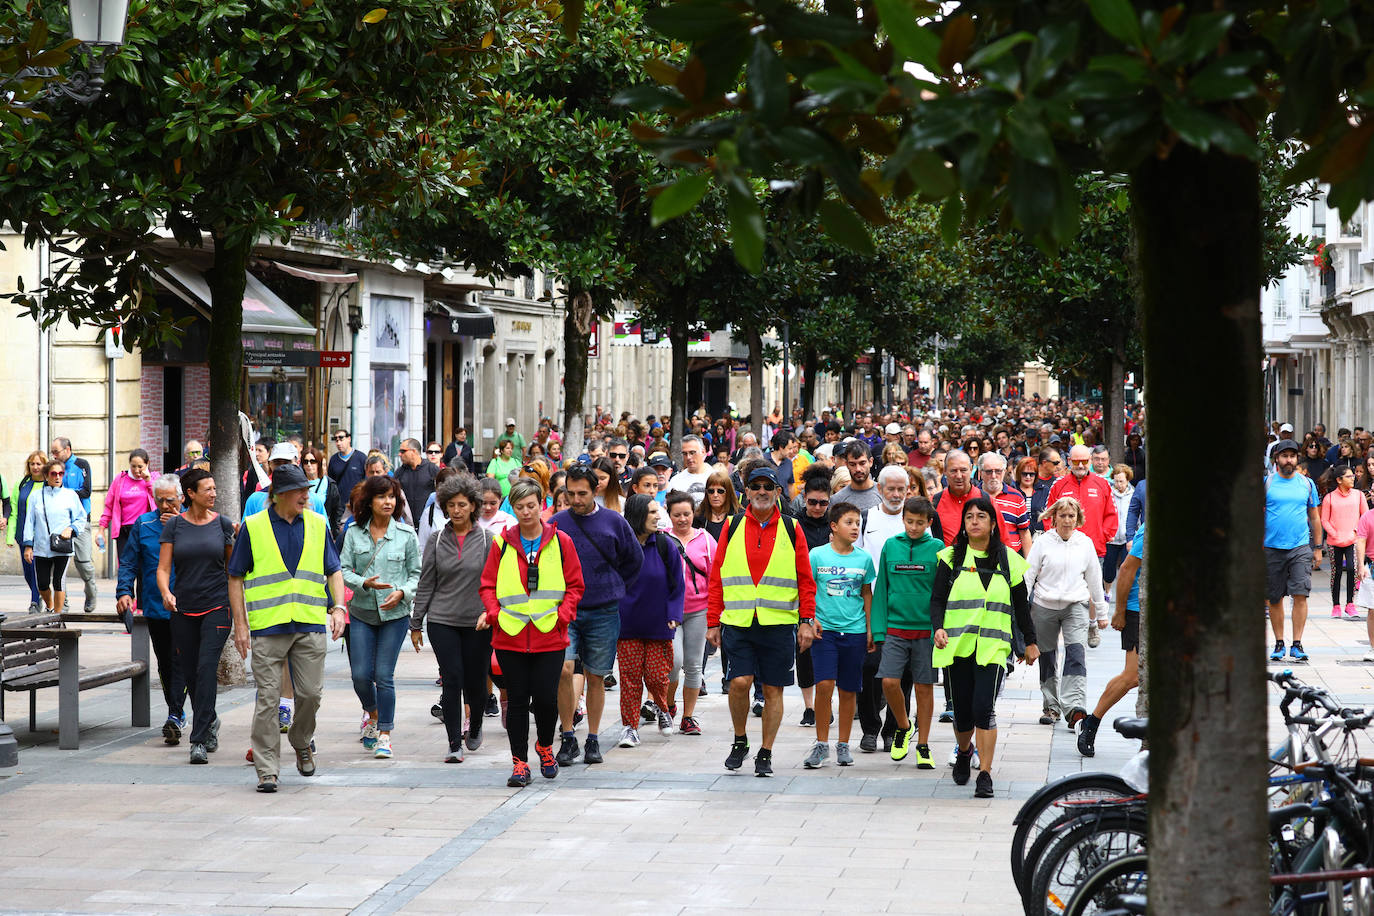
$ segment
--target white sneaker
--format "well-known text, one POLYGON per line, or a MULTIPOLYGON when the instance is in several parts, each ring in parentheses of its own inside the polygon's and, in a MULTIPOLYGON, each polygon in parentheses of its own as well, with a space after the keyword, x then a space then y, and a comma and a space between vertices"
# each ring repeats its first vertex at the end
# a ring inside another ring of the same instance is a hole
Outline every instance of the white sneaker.
MULTIPOLYGON (((976 747, 973 750, 973 754, 971 762, 971 768, 975 770, 979 769, 979 756, 976 747)), ((957 745, 951 752, 948 761, 948 766, 953 768, 957 755, 958 750, 957 745)))
POLYGON ((618 746, 624 748, 631 748, 638 747, 641 743, 636 729, 632 726, 625 726, 623 735, 619 742, 618 746))

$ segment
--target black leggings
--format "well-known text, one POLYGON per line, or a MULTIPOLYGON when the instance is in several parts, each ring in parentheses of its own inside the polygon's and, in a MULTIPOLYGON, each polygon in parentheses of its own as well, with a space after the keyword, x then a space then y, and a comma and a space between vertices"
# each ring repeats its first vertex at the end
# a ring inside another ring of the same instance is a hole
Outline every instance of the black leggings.
POLYGON ((183 680, 193 710, 193 722, 190 744, 205 744, 216 718, 217 680, 218 664, 230 632, 230 619, 228 608, 220 608, 198 615, 176 612, 172 614, 170 628, 183 680))
POLYGON ((33 559, 39 591, 55 591, 64 592, 64 577, 70 556, 43 557, 35 555, 33 559))
POLYGON ((946 678, 949 684, 952 698, 956 732, 965 733, 976 729, 996 729, 995 704, 1006 670, 1003 664, 978 665, 973 656, 956 657, 946 669, 946 678))
POLYGON ((489 629, 480 631, 473 627, 460 627, 429 621, 426 627, 438 666, 442 685, 441 705, 444 713, 443 719, 450 746, 455 746, 464 738, 463 723, 463 701, 465 697, 471 709, 471 726, 474 733, 480 732, 488 693, 486 682, 490 667, 491 633, 489 629))
POLYGON ((169 716, 184 716, 184 706, 186 695, 186 687, 173 642, 171 620, 148 617, 147 622, 152 650, 154 655, 169 716))
POLYGON ((1332 601, 1333 605, 1340 604, 1339 593, 1343 573, 1345 577, 1345 591, 1346 597, 1345 604, 1353 603, 1355 580, 1355 567, 1354 544, 1345 546, 1329 546, 1332 561, 1331 588, 1332 601))
POLYGON ((526 653, 497 648, 496 653, 505 683, 508 701, 506 725, 512 756, 519 761, 528 761, 529 713, 534 711, 537 745, 551 747, 558 724, 558 689, 565 655, 563 649, 534 653, 526 653))

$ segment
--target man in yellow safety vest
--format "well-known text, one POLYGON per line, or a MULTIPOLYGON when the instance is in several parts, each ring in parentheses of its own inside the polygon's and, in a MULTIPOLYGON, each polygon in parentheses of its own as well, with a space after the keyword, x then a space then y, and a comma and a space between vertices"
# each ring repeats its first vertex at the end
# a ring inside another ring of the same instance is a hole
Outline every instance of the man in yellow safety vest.
POLYGON ((310 482, 295 464, 285 464, 272 472, 269 507, 243 521, 227 567, 234 644, 244 658, 252 648, 252 671, 258 688, 251 738, 259 792, 277 791, 280 736, 278 713, 284 661, 288 663, 296 697, 296 712, 286 737, 296 753, 298 773, 309 778, 316 773, 312 739, 322 692, 327 631, 334 640, 341 636, 346 622, 340 561, 324 516, 309 510, 310 482))

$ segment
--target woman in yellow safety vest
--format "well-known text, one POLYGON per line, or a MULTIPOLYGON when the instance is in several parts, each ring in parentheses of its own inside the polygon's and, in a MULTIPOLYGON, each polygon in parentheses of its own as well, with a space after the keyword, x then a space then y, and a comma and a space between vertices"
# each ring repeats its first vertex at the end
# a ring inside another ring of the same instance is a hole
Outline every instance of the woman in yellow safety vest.
POLYGON ((486 613, 476 624, 477 630, 492 628, 492 644, 502 673, 508 704, 506 722, 514 767, 507 784, 518 789, 528 785, 531 778, 528 756, 529 713, 535 713, 536 749, 543 777, 556 778, 558 766, 552 745, 558 720, 557 695, 568 639, 567 626, 574 619, 584 588, 580 563, 571 539, 552 524, 540 521, 544 493, 538 481, 522 477, 512 483, 509 498, 517 523, 500 532, 493 540, 482 575, 480 591, 486 613))
POLYGON ((1014 633, 1021 637, 1025 653, 1017 659, 1031 665, 1039 657, 1024 576, 1028 564, 1017 552, 1007 550, 998 535, 997 510, 987 496, 977 496, 964 505, 961 528, 952 545, 939 552, 930 608, 933 628, 933 667, 944 668, 952 696, 957 748, 952 774, 955 784, 964 785, 968 781, 975 752, 981 763, 974 797, 993 797, 991 771, 996 741, 995 703, 1013 651, 1014 633))

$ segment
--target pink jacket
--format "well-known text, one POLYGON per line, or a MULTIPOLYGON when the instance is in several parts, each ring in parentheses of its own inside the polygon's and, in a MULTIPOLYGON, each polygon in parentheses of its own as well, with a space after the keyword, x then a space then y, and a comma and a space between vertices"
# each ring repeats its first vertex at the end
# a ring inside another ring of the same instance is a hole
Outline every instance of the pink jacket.
POLYGON ((1344 496, 1338 488, 1329 492, 1323 501, 1320 512, 1321 523, 1329 546, 1342 547, 1352 545, 1356 538, 1356 528, 1365 508, 1365 499, 1361 492, 1353 488, 1344 496))
POLYGON ((140 515, 157 507, 152 494, 151 480, 134 480, 127 470, 116 476, 105 496, 104 507, 97 527, 109 529, 110 537, 117 538, 123 526, 131 523, 140 515), (143 491, 144 501, 133 515, 127 518, 122 517, 121 505, 125 497, 132 490, 143 491))
MULTIPOLYGON (((715 559, 717 541, 703 529, 693 528, 693 533, 683 547, 686 558, 683 563, 685 585, 684 614, 691 614, 706 610, 710 571, 715 559)), ((673 544, 680 544, 675 535, 673 535, 673 544)), ((672 534, 670 528, 665 533, 672 534)))

